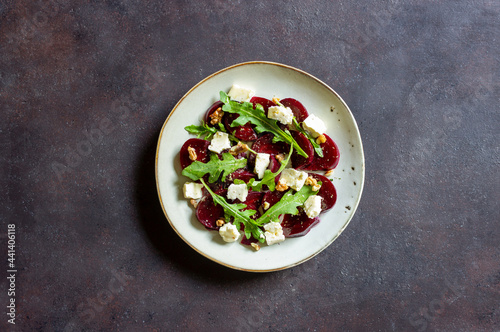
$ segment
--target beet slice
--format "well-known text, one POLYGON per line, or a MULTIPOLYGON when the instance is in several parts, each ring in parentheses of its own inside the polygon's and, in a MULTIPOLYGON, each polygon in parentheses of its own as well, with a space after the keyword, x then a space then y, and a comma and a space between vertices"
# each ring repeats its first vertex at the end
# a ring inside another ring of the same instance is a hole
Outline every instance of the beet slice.
POLYGON ((297 169, 302 169, 306 166, 313 160, 314 156, 314 149, 312 145, 309 141, 307 137, 301 133, 297 131, 292 131, 291 133, 293 138, 297 141, 298 144, 304 151, 308 156, 307 158, 302 156, 298 154, 295 149, 291 158, 292 162, 292 166, 297 169))
POLYGON ((295 99, 291 98, 287 98, 280 100, 280 103, 284 105, 285 107, 289 107, 292 111, 296 119, 299 123, 303 122, 308 116, 309 115, 305 107, 300 102, 295 99))
POLYGON ((319 223, 320 219, 317 217, 313 218, 309 218, 303 210, 299 214, 295 215, 286 215, 281 223, 283 229, 283 233, 286 238, 298 237, 306 235, 312 227, 319 223))
MULTIPOLYGON (((209 193, 201 198, 196 209, 196 215, 201 224, 205 226, 207 229, 218 230, 220 227, 215 224, 218 219, 224 218, 224 211, 221 205, 215 205, 212 197, 209 193)), ((225 195, 225 191, 221 191, 217 193, 222 196, 225 195)))
POLYGON ((223 106, 223 103, 220 101, 216 101, 213 105, 209 107, 205 113, 204 117, 204 121, 208 126, 212 127, 215 126, 211 124, 210 121, 212 120, 210 117, 211 114, 215 112, 218 108, 223 106))
POLYGON ((195 151, 197 156, 196 160, 205 163, 209 162, 209 153, 208 146, 210 145, 210 141, 205 140, 201 139, 194 138, 187 140, 181 148, 180 153, 180 162, 183 169, 188 166, 193 162, 189 157, 188 147, 192 147, 195 151))
MULTIPOLYGON (((257 211, 258 212, 249 218, 256 219, 260 216, 260 212, 258 210, 259 206, 260 207, 264 193, 262 192, 249 192, 247 198, 243 203, 247 205, 248 206, 242 210, 254 209, 252 210, 257 210, 257 211)), ((254 243, 258 242, 258 240, 253 238, 253 236, 248 239, 246 237, 244 233, 244 226, 245 225, 241 224, 241 228, 240 230, 242 234, 242 236, 241 243, 245 245, 251 245, 249 244, 254 243)))
MULTIPOLYGON (((258 153, 267 153, 273 156, 283 153, 287 153, 289 150, 289 145, 283 142, 271 143, 274 136, 272 133, 267 133, 262 136, 255 141, 252 146, 252 150, 258 153)), ((255 154, 250 153, 248 157, 248 163, 253 166, 255 162, 255 154)))
POLYGON ((265 202, 269 203, 269 207, 273 206, 275 204, 281 200, 285 193, 285 191, 279 191, 275 190, 277 191, 267 191, 264 195, 262 200, 262 204, 266 203, 265 202))
POLYGON ((237 138, 244 141, 255 141, 258 137, 252 126, 249 122, 242 126, 231 127, 231 123, 237 118, 239 117, 239 114, 230 113, 224 115, 223 119, 224 125, 227 131, 232 133, 237 138))
POLYGON ((250 101, 253 105, 254 109, 256 106, 256 104, 260 104, 263 107, 266 114, 267 116, 268 108, 272 106, 276 106, 276 104, 272 101, 268 99, 261 97, 252 97, 250 101))
POLYGON ((243 169, 239 169, 232 173, 228 176, 227 181, 231 182, 232 183, 235 179, 239 179, 244 181, 246 184, 252 178, 256 178, 257 175, 246 170, 247 169, 241 168, 243 169))
POLYGON ((333 184, 329 179, 322 175, 314 173, 308 173, 308 175, 314 178, 318 181, 321 181, 322 183, 321 187, 317 195, 323 198, 321 206, 322 212, 331 209, 334 205, 336 201, 337 197, 336 190, 333 184))
POLYGON ((324 134, 325 138, 326 138, 326 142, 321 144, 320 145, 323 151, 323 157, 319 157, 315 152, 313 160, 309 164, 303 167, 304 170, 309 170, 313 171, 334 169, 338 164, 340 155, 338 147, 336 144, 328 135, 324 134))
POLYGON ((264 194, 263 192, 258 192, 250 191, 247 196, 246 201, 242 202, 248 206, 242 210, 254 209, 252 210, 257 210, 260 206, 261 205, 264 194))

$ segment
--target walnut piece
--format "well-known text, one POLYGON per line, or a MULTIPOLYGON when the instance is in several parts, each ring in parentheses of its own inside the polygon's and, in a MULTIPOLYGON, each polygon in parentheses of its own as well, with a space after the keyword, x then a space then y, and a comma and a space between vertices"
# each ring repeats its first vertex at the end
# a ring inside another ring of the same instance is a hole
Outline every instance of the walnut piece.
POLYGON ((276 186, 275 189, 278 191, 284 191, 288 189, 288 185, 280 180, 276 186))
POLYGON ((251 246, 256 250, 254 251, 258 251, 260 250, 260 246, 256 243, 251 243, 251 246))
POLYGON ((304 184, 312 186, 312 190, 314 191, 318 191, 321 187, 321 185, 316 182, 318 181, 314 178, 310 176, 306 179, 306 180, 304 184))
POLYGON ((235 156, 241 153, 248 151, 249 148, 248 147, 244 142, 243 144, 240 140, 236 146, 231 147, 230 151, 229 151, 231 155, 235 156))
POLYGON ((321 135, 317 137, 316 142, 316 143, 321 144, 326 142, 326 138, 325 135, 321 135))
POLYGON ((211 114, 209 116, 211 119, 210 123, 213 125, 214 125, 220 122, 224 113, 221 107, 219 107, 211 114))
POLYGON ((285 155, 281 153, 281 154, 276 155, 275 158, 280 162, 284 160, 285 160, 285 155))
POLYGON ((275 104, 279 104, 280 103, 280 99, 276 97, 273 97, 272 100, 275 104))
POLYGON ((333 174, 334 170, 333 169, 329 169, 331 170, 328 170, 325 174, 326 177, 331 176, 333 174))
POLYGON ((226 222, 222 219, 220 219, 216 221, 216 226, 220 227, 224 225, 225 223, 226 222))
POLYGON ((187 149, 189 154, 189 159, 193 161, 195 161, 197 159, 197 155, 195 149, 190 146, 189 145, 187 149))
POLYGON ((264 202, 263 205, 263 209, 265 210, 269 209, 270 205, 270 203, 268 202, 264 202))
POLYGON ((194 199, 191 199, 190 202, 191 204, 195 209, 198 205, 198 201, 194 199))

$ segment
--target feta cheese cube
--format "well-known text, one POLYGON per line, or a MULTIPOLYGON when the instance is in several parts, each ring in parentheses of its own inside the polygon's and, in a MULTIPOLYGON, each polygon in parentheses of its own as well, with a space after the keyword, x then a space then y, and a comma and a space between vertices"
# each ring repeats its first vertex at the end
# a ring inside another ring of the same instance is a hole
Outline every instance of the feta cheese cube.
POLYGON ((304 204, 304 210, 306 214, 309 218, 314 218, 318 216, 320 214, 321 210, 321 203, 323 198, 317 195, 313 195, 308 197, 304 204))
POLYGON ((276 222, 271 222, 264 225, 265 233, 264 233, 267 245, 272 245, 281 242, 283 242, 285 239, 282 228, 280 223, 276 222))
POLYGON ((306 118, 302 124, 304 129, 310 133, 314 138, 316 138, 321 135, 326 131, 326 126, 324 122, 319 118, 312 114, 306 118))
POLYGON ((255 95, 255 91, 251 89, 241 87, 237 84, 233 84, 228 94, 229 97, 233 100, 240 102, 249 102, 251 98, 255 95))
POLYGON ((221 151, 227 149, 231 148, 231 145, 227 133, 225 133, 218 131, 213 137, 209 146, 208 149, 216 153, 221 153, 221 151))
POLYGON ((299 191, 303 186, 308 176, 308 174, 307 173, 302 171, 298 171, 292 168, 287 168, 282 171, 279 182, 283 184, 285 184, 289 187, 297 191, 299 191))
POLYGON ((240 236, 240 234, 236 227, 236 226, 231 223, 227 223, 225 224, 219 228, 219 233, 222 238, 225 242, 233 242, 237 241, 240 236))
POLYGON ((262 179, 264 175, 265 170, 267 169, 270 163, 270 154, 264 153, 257 153, 256 159, 255 162, 255 167, 254 171, 258 176, 259 179, 262 179))
POLYGON ((248 193, 247 185, 245 184, 234 184, 234 183, 229 186, 227 193, 227 198, 231 200, 239 199, 242 203, 246 200, 248 193))
POLYGON ((202 197, 203 196, 202 192, 203 184, 199 183, 190 182, 186 182, 183 187, 183 193, 185 198, 190 199, 198 199, 202 197))
POLYGON ((289 107, 279 106, 272 106, 268 108, 268 118, 277 120, 286 125, 291 124, 293 120, 293 116, 294 116, 292 111, 289 107))

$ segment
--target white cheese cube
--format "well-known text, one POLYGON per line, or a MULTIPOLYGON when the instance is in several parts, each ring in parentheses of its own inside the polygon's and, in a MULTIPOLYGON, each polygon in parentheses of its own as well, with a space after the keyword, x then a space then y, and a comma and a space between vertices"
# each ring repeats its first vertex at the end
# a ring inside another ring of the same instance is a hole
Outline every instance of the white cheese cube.
POLYGON ((326 131, 326 126, 324 122, 319 118, 312 114, 311 114, 304 120, 303 125, 302 123, 304 129, 310 133, 314 138, 316 138, 321 135, 326 131))
POLYGON ((267 245, 277 244, 275 243, 283 242, 285 239, 282 228, 280 223, 276 222, 271 222, 269 223, 264 225, 265 233, 264 233, 267 245))
POLYGON ((198 199, 202 197, 203 196, 202 192, 203 184, 200 183, 186 182, 183 187, 183 193, 185 198, 190 199, 198 199))
POLYGON ((221 151, 227 149, 231 148, 231 145, 227 133, 225 133, 218 131, 213 137, 209 146, 208 149, 216 153, 221 153, 221 151))
POLYGON ((308 176, 308 174, 307 173, 302 171, 298 171, 292 168, 287 168, 282 171, 281 176, 279 182, 280 182, 297 191, 299 191, 303 186, 308 176))
POLYGON ((228 94, 229 97, 233 100, 240 102, 249 102, 251 98, 255 95, 255 91, 251 89, 241 87, 237 84, 233 84, 228 94))
POLYGON ((227 223, 225 224, 219 228, 219 233, 222 238, 225 242, 233 242, 237 241, 240 236, 240 234, 236 227, 232 224, 231 223, 227 223))
POLYGON ((306 214, 309 218, 314 218, 318 216, 320 214, 321 210, 321 203, 323 198, 317 195, 313 195, 308 197, 304 204, 304 210, 306 214))
POLYGON ((239 200, 243 202, 246 200, 248 193, 248 189, 246 184, 234 184, 234 183, 229 186, 227 193, 227 198, 231 200, 239 199, 239 200))
POLYGON ((265 170, 267 169, 270 163, 270 154, 264 153, 257 153, 256 159, 255 162, 255 167, 254 171, 258 176, 259 179, 262 179, 264 175, 265 170))
POLYGON ((279 106, 272 106, 268 108, 268 118, 280 121, 283 124, 287 125, 292 123, 293 121, 293 116, 294 116, 292 111, 289 107, 279 106))

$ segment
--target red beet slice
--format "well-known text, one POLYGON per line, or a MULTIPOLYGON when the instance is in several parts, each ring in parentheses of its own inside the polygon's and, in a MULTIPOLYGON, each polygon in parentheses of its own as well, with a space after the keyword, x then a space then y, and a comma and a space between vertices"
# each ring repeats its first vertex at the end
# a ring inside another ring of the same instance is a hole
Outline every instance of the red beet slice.
POLYGON ((211 124, 210 121, 212 120, 210 117, 210 115, 214 112, 220 107, 222 107, 223 103, 221 101, 217 101, 210 107, 209 107, 205 113, 204 120, 207 125, 212 127, 215 126, 211 124))
POLYGON ((241 140, 246 141, 255 141, 258 137, 251 124, 247 123, 242 126, 231 127, 232 121, 239 117, 239 114, 233 114, 225 114, 223 119, 225 128, 229 132, 233 133, 235 137, 241 140))
POLYGON ((256 104, 260 104, 263 107, 266 114, 267 115, 268 108, 272 106, 276 106, 276 104, 272 101, 268 99, 260 97, 252 97, 252 98, 250 101, 253 105, 255 109, 256 105, 256 104))
MULTIPOLYGON (((242 210, 254 209, 252 210, 257 210, 257 213, 252 216, 251 217, 251 218, 256 219, 260 216, 258 209, 260 207, 264 193, 260 192, 249 192, 247 198, 244 203, 248 206, 242 210)), ((253 236, 248 239, 246 237, 244 233, 244 226, 242 223, 240 231, 242 232, 242 236, 241 243, 247 245, 258 242, 258 240, 253 238, 253 236)))
POLYGON ((315 152, 313 159, 310 164, 303 167, 304 170, 309 170, 313 171, 322 170, 327 170, 334 169, 338 164, 340 155, 338 147, 336 144, 328 135, 324 134, 326 138, 326 142, 321 144, 320 145, 323 151, 323 157, 319 157, 315 152))
POLYGON ((245 201, 246 202, 242 202, 248 206, 242 210, 246 210, 251 209, 256 210, 260 207, 264 193, 262 192, 256 192, 250 191, 245 201))
POLYGON ((270 159, 270 163, 268 168, 269 168, 272 173, 277 172, 281 166, 281 163, 273 156, 271 156, 270 159))
POLYGON ((270 192, 272 191, 269 191, 265 193, 263 198, 262 200, 262 204, 266 203, 265 202, 269 203, 269 207, 273 206, 275 204, 281 200, 285 193, 285 191, 276 191, 270 192))
POLYGON ((319 174, 313 173, 308 173, 308 175, 314 178, 318 181, 322 182, 321 188, 317 194, 323 198, 321 206, 322 212, 327 210, 333 207, 336 201, 337 197, 336 191, 334 186, 330 180, 324 176, 319 174))
MULTIPOLYGON (((283 142, 271 143, 274 136, 271 132, 263 135, 254 142, 251 149, 258 153, 267 153, 273 156, 281 153, 285 153, 289 152, 289 145, 283 142)), ((248 157, 248 161, 250 165, 254 165, 255 161, 255 155, 251 152, 248 157)))
POLYGON ((183 169, 188 166, 193 162, 189 157, 188 147, 190 146, 194 148, 197 156, 196 160, 205 163, 209 162, 209 152, 208 147, 210 144, 210 142, 202 139, 193 138, 186 141, 181 148, 180 153, 180 162, 183 169))
POLYGON ((292 98, 286 98, 279 101, 286 107, 289 107, 292 111, 296 119, 299 123, 304 121, 308 116, 309 115, 305 107, 298 101, 292 98))
MULTIPOLYGON (((200 200, 196 209, 196 215, 201 224, 203 225, 208 229, 218 230, 220 227, 215 224, 218 219, 224 218, 224 211, 221 205, 215 205, 212 197, 209 193, 200 200)), ((225 191, 221 191, 218 195, 225 196, 225 191)))
POLYGON ((301 211, 298 215, 286 215, 281 223, 283 229, 283 233, 286 238, 298 237, 306 235, 312 227, 319 223, 320 219, 316 217, 314 218, 308 218, 305 212, 301 211))
POLYGON ((298 144, 304 151, 308 156, 307 158, 302 156, 298 154, 295 149, 291 158, 292 162, 292 166, 297 169, 302 169, 306 166, 313 160, 314 156, 314 150, 312 145, 309 141, 306 136, 301 133, 296 131, 291 132, 293 138, 297 141, 298 144))
POLYGON ((242 168, 243 169, 239 169, 229 175, 227 179, 228 181, 232 182, 236 179, 238 179, 243 180, 246 184, 252 178, 256 178, 256 174, 249 172, 249 171, 242 168))

